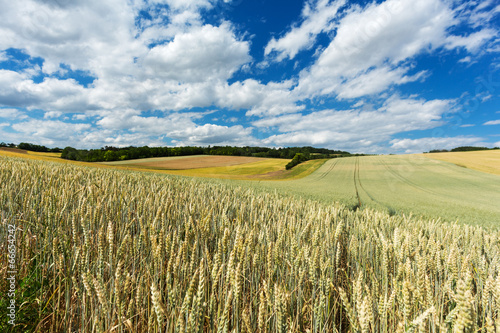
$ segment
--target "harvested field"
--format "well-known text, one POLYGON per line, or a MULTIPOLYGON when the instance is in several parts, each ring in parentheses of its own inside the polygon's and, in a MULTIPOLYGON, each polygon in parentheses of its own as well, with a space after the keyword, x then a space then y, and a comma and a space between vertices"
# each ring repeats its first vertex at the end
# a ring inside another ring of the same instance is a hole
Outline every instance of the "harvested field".
POLYGON ((9 152, 18 153, 27 154, 27 151, 25 150, 20 149, 16 148, 0 147, 0 151, 5 151, 9 152))
POLYGON ((127 161, 129 165, 144 167, 148 167, 175 170, 183 170, 203 168, 222 167, 238 165, 262 161, 266 160, 266 158, 249 157, 239 156, 224 156, 198 155, 196 156, 187 156, 184 158, 165 158, 152 161, 139 162, 127 161))

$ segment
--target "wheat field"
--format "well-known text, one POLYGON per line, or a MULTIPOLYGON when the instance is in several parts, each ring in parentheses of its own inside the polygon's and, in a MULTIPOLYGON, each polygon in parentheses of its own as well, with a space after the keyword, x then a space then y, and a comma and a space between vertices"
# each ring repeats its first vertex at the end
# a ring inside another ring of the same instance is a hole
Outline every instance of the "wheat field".
POLYGON ((465 168, 441 161, 431 159, 426 157, 432 153, 424 156, 415 155, 373 156, 350 157, 328 160, 316 171, 310 175, 298 180, 281 182, 241 183, 242 185, 265 189, 269 191, 276 189, 282 192, 325 202, 340 202, 348 207, 361 206, 398 215, 411 213, 429 219, 440 217, 445 221, 479 225, 496 228, 500 221, 500 176, 465 168))
POLYGON ((7 299, 3 292, 0 304, 0 331, 39 332, 497 332, 500 328, 500 232, 479 226, 457 225, 405 216, 392 216, 369 209, 353 211, 341 206, 294 198, 249 188, 216 184, 199 180, 144 173, 102 169, 0 156, 1 268, 2 291, 7 289, 7 225, 17 226, 16 327, 7 323, 6 310, 7 299))

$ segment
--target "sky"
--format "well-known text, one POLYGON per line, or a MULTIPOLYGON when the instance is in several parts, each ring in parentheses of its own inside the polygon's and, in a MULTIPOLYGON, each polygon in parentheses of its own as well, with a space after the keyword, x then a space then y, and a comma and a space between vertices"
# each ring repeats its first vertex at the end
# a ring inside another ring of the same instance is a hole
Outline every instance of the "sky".
POLYGON ((444 0, 389 0, 383 1, 307 0, 0 0, 0 142, 28 142, 53 147, 99 148, 105 146, 150 146, 219 145, 280 147, 312 146, 366 153, 411 153, 469 145, 493 147, 500 146, 500 5, 496 0, 466 1, 444 0))

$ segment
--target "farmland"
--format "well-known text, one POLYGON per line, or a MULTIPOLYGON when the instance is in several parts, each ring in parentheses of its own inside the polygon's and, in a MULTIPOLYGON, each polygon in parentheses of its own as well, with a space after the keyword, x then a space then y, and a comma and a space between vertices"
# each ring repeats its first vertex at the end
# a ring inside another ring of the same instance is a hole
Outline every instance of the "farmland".
POLYGON ((104 164, 113 165, 132 165, 142 167, 148 167, 162 169, 177 170, 181 170, 216 167, 221 167, 230 166, 262 161, 266 160, 265 158, 234 156, 193 155, 192 155, 191 156, 169 157, 150 158, 133 160, 132 161, 110 162, 104 164))
POLYGON ((141 159, 100 163, 101 165, 112 166, 118 166, 122 168, 131 168, 135 170, 156 171, 176 175, 225 179, 270 180, 297 179, 311 174, 323 164, 326 160, 312 160, 302 164, 291 170, 285 170, 285 166, 289 161, 285 159, 232 156, 192 155, 194 156, 166 157, 141 159))
POLYGON ((443 220, 492 226, 498 226, 500 219, 500 176, 464 168, 453 164, 431 159, 418 155, 401 155, 399 156, 375 156, 353 157, 329 160, 314 173, 301 179, 276 183, 262 183, 250 185, 267 189, 279 189, 284 193, 293 194, 327 202, 340 202, 350 207, 372 208, 394 214, 411 213, 429 218, 441 217, 443 220))
MULTIPOLYGON (((354 211, 342 205, 298 198, 236 185, 226 185, 206 180, 49 162, 38 160, 0 156, 0 208, 2 220, 0 254, 7 259, 7 226, 15 226, 16 308, 16 331, 59 332, 112 332, 403 332, 407 331, 442 332, 494 332, 500 321, 499 230, 477 226, 451 224, 368 209, 354 211)), ((383 204, 389 199, 375 190, 381 170, 388 170, 387 179, 396 179, 394 189, 422 186, 424 181, 412 184, 417 176, 398 169, 397 165, 418 163, 401 157, 333 159, 309 176, 298 181, 304 188, 311 181, 332 198, 343 193, 357 200, 356 187, 363 205, 368 206, 370 195, 383 204), (343 191, 333 180, 348 186, 343 191)), ((0 317, 7 318, 7 298, 1 298, 0 317)), ((7 264, 1 266, 1 283, 7 283, 7 264)), ((475 173, 463 175, 463 182, 472 181, 475 173)), ((420 168, 433 168, 429 161, 419 163, 420 168)), ((7 331, 6 321, 1 321, 0 330, 7 331)), ((285 186, 294 182, 271 182, 285 186)), ((428 190, 443 194, 436 186, 428 190)), ((439 166, 444 175, 447 167, 439 166)))
POLYGON ((425 154, 426 157, 452 163, 459 166, 489 173, 500 175, 500 150, 488 150, 484 151, 456 152, 439 153, 425 154))

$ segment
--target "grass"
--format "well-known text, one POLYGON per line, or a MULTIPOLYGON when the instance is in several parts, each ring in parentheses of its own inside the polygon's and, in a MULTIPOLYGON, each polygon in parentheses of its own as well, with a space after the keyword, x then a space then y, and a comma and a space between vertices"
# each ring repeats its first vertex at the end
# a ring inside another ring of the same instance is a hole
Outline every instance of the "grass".
MULTIPOLYGON (((2 219, 0 231, 0 256, 7 256, 6 224, 13 224, 20 228, 16 235, 17 257, 18 305, 16 327, 6 324, 5 293, 0 300, 0 331, 7 332, 394 332, 493 332, 499 327, 500 315, 499 272, 500 232, 496 229, 446 223, 366 209, 354 211, 341 205, 308 200, 233 185, 229 186, 206 180, 50 162, 26 158, 0 156, 0 210, 2 219)), ((337 166, 350 180, 373 190, 367 176, 380 174, 381 162, 412 181, 411 175, 396 168, 410 160, 338 159, 336 166, 326 163, 308 180, 329 183, 337 166)), ((6 290, 6 265, 2 264, 0 271, 1 290, 6 290)), ((400 178, 389 171, 391 177, 400 178)))
POLYGON ((500 175, 500 150, 487 150, 483 151, 457 152, 437 153, 425 154, 425 157, 455 164, 459 166, 493 174, 500 175))

